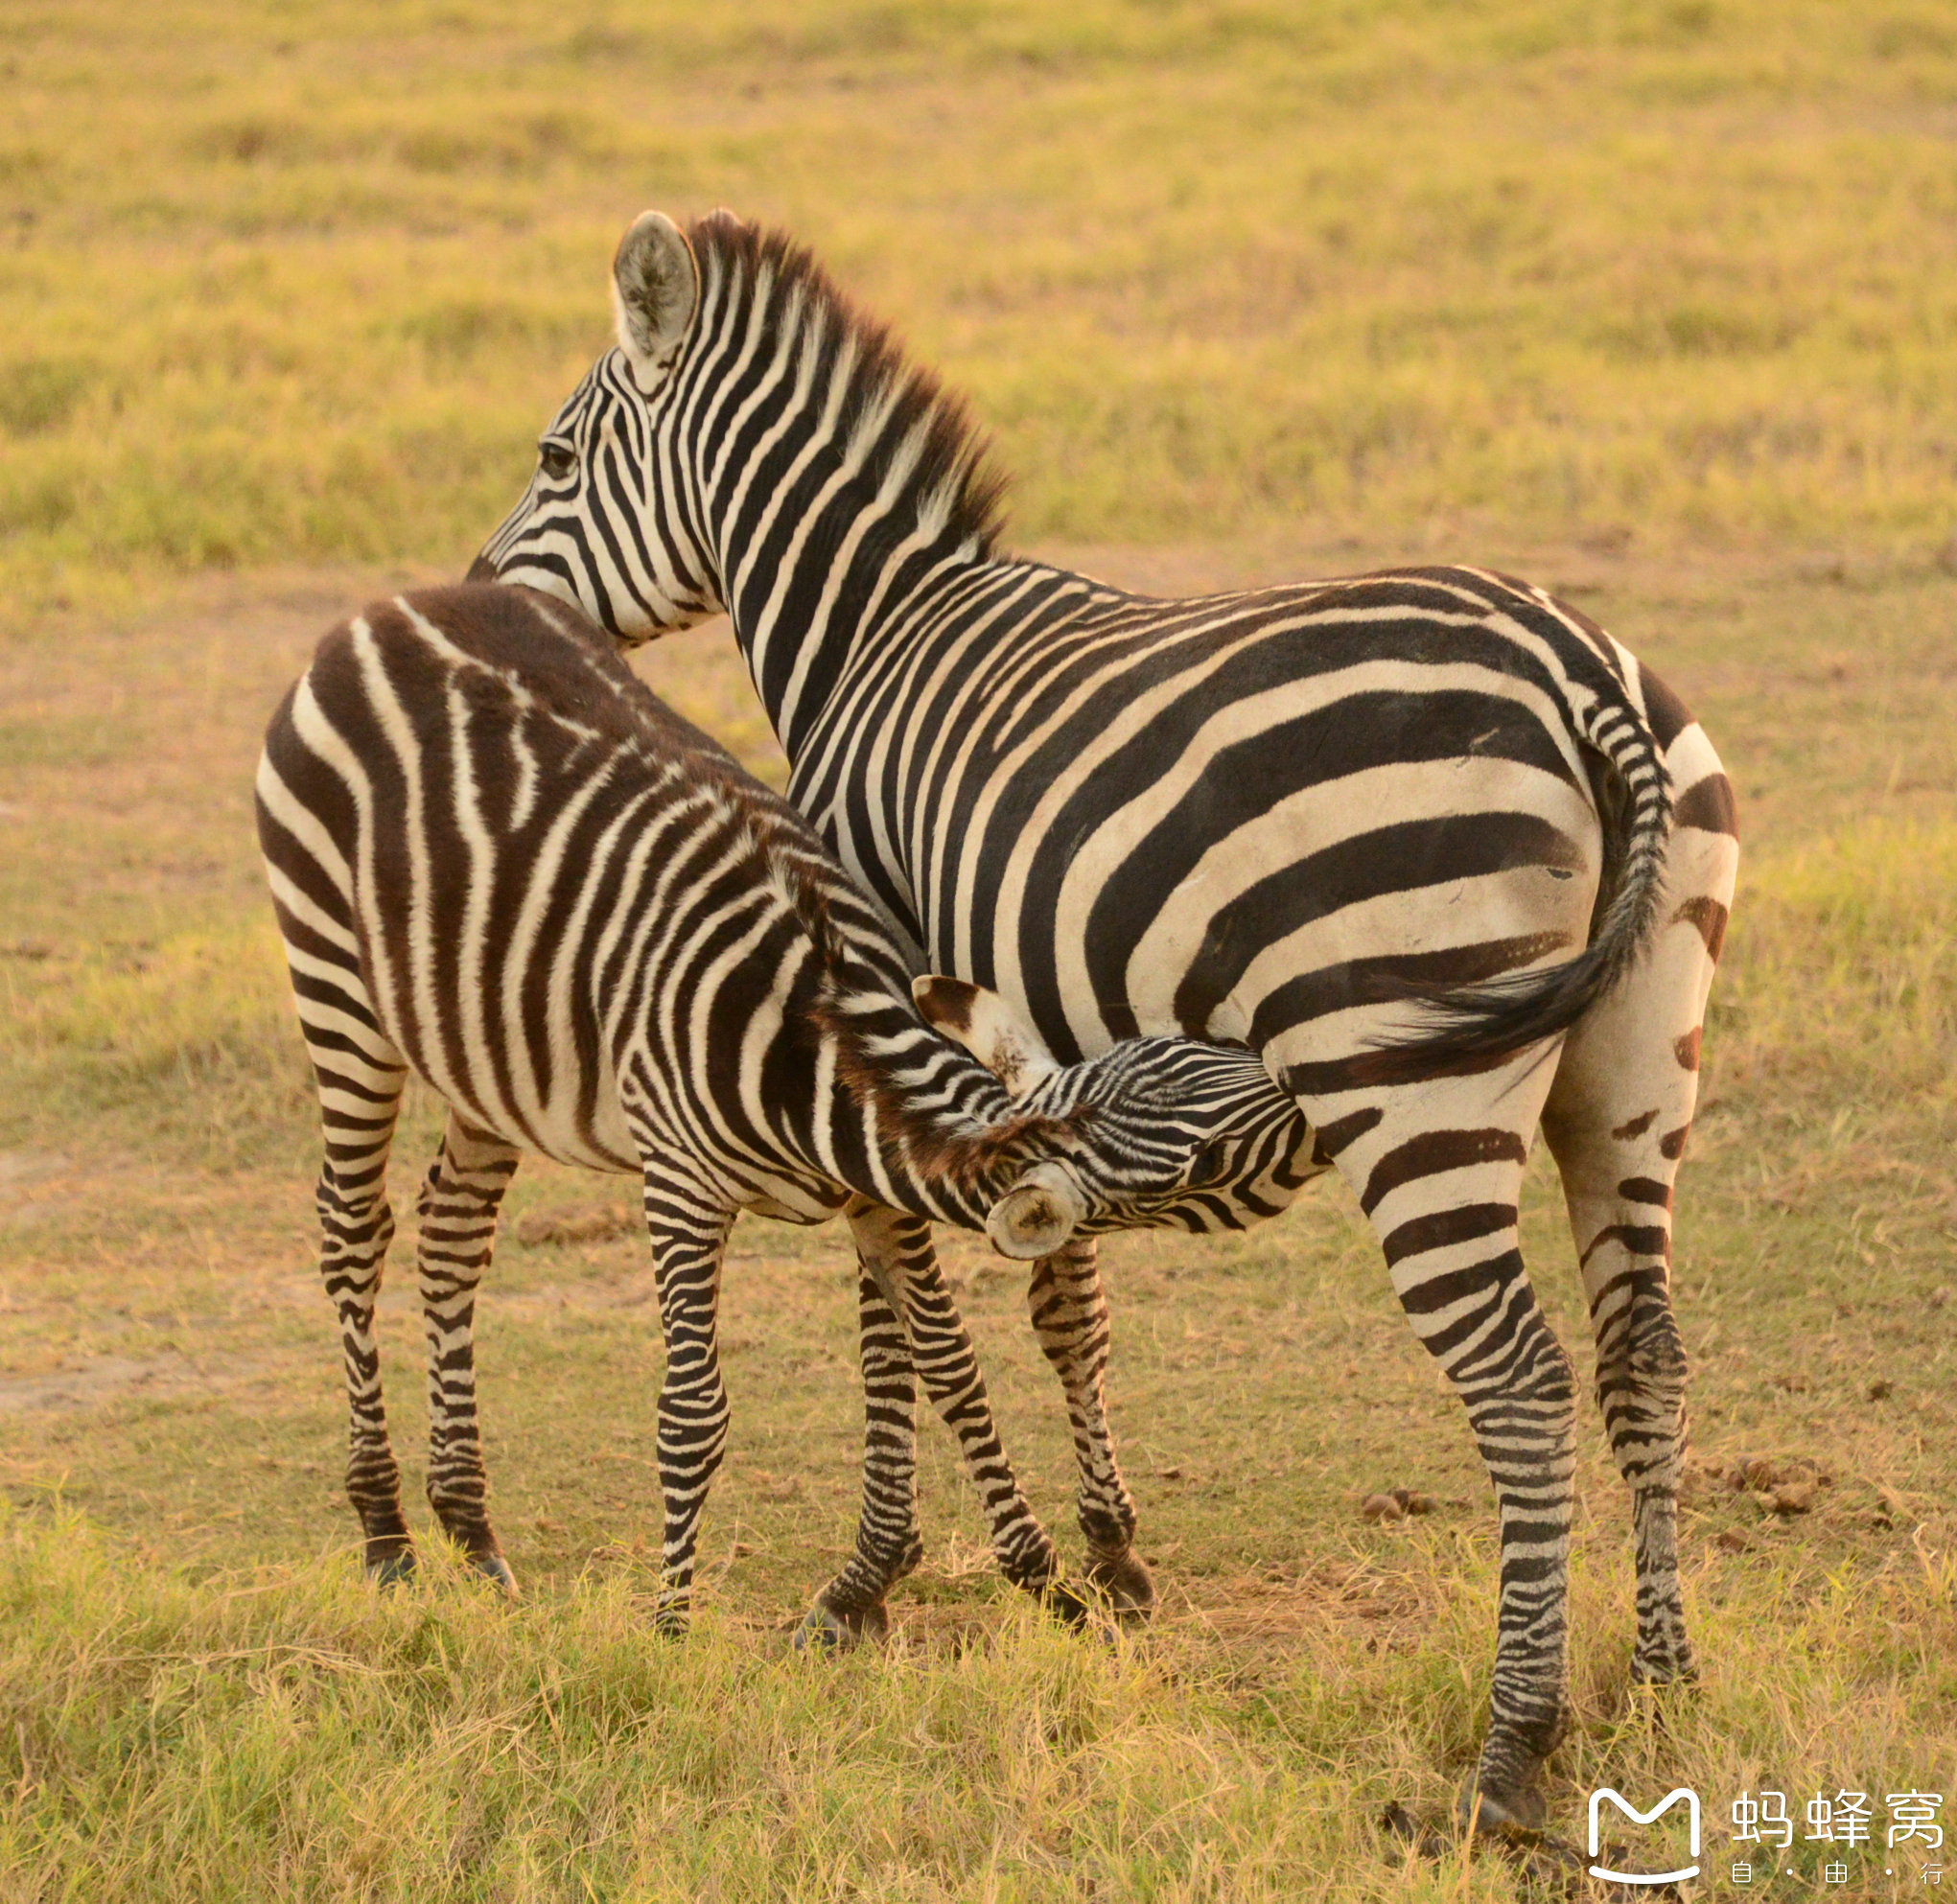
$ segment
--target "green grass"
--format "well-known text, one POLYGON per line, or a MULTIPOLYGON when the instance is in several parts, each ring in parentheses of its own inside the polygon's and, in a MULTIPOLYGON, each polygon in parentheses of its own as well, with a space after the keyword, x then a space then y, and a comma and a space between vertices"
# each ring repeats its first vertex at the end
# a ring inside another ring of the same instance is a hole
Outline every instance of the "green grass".
MULTIPOLYGON (((1510 1894, 1500 1864, 1434 1867, 1383 1854, 1361 1821, 1473 1730, 1480 1681, 1451 1671, 1440 1649, 1354 1658, 1351 1633, 1308 1621, 1286 1660, 1250 1684, 1187 1630, 1140 1646, 1083 1646, 1004 1606, 970 1645, 914 1640, 839 1662, 811 1662, 712 1618, 684 1646, 647 1644, 644 1602, 623 1579, 587 1578, 541 1608, 487 1607, 457 1574, 381 1602, 338 1563, 187 1581, 138 1571, 74 1521, 0 1525, 0 1592, 10 1635, 0 1655, 1 1765, 12 1793, 0 1823, 0 1865, 18 1872, 86 1864, 99 1895, 231 1897, 1205 1898, 1323 1895, 1356 1898, 1489 1899, 1510 1894), (1362 1764, 1326 1743, 1386 1719, 1400 1744, 1396 1762, 1362 1764)), ((1859 1714, 1831 1743, 1894 1789, 1911 1789, 1922 1761, 1885 1755, 1897 1715, 1872 1687, 1923 1674, 1957 1637, 1949 1576, 1837 1581, 1817 1599, 1767 1572, 1745 1606, 1717 1608, 1706 1630, 1725 1660, 1779 1683, 1767 1700, 1736 1698, 1723 1682, 1667 1730, 1626 1712, 1577 1749, 1578 1771, 1650 1785, 1689 1775, 1714 1785, 1735 1744, 1774 1763, 1788 1730, 1829 1723, 1846 1696, 1859 1714), (1789 1650, 1804 1660, 1798 1683, 1783 1678, 1789 1650)), ((1439 1639, 1468 1642, 1491 1582, 1440 1557, 1439 1639)), ((1578 1578, 1585 1634, 1597 1622, 1596 1583, 1578 1578)), ((1796 1769, 1830 1778, 1836 1755, 1814 1753, 1796 1769)))
POLYGON ((973 398, 1017 484, 1022 537, 1154 540, 1309 522, 1419 536, 1479 523, 1549 535, 1867 545, 1921 567, 1945 559, 1957 517, 1957 278, 1945 123, 1957 98, 1957 37, 1941 7, 1893 0, 1873 13, 1823 0, 1518 0, 1507 6, 1015 4, 546 10, 478 0, 427 9, 81 4, 14 10, 0 30, 11 112, 0 158, 0 577, 13 605, 118 598, 157 573, 277 561, 463 561, 516 492, 536 432, 605 335, 609 248, 639 208, 729 205, 794 228, 973 398))

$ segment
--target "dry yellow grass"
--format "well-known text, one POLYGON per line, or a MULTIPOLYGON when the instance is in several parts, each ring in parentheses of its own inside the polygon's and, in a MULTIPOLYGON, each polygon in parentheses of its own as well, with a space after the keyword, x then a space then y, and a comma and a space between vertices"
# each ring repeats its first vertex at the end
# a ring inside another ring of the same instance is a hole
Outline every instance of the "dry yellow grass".
POLYGON ((971 394, 1018 480, 1019 534, 1148 540, 1329 522, 1420 542, 1460 530, 1867 545, 1922 567, 1945 559, 1957 518, 1957 192, 1947 161, 1957 33, 1934 0, 1887 0, 1874 12, 1820 0, 1512 0, 1507 6, 1092 4, 642 6, 545 12, 505 0, 264 10, 71 0, 0 20, 9 116, 0 149, 0 549, 9 610, 126 592, 159 571, 295 560, 463 560, 514 489, 534 432, 604 332, 603 264, 624 221, 649 201, 687 211, 721 202, 794 228, 971 394))

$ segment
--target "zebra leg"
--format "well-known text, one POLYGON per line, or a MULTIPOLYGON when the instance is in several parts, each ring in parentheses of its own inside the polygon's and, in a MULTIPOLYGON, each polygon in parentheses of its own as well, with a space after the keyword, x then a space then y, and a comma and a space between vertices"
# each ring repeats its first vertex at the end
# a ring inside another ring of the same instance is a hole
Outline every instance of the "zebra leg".
POLYGON ((1694 725, 1676 737, 1667 759, 1682 815, 1667 848, 1666 914, 1647 954, 1620 987, 1592 1010, 1571 1034, 1544 1115, 1544 1132, 1559 1166, 1596 1337, 1597 1396, 1617 1465, 1633 1496, 1638 1631, 1632 1672, 1635 1682, 1665 1684, 1696 1676, 1677 1567, 1676 1498, 1686 1446, 1686 1358, 1670 1294, 1672 1192, 1695 1107, 1702 1021, 1733 894, 1737 860, 1730 795, 1709 744, 1694 725))
POLYGON ((888 1626, 882 1604, 889 1588, 915 1567, 921 1556, 915 1486, 915 1381, 920 1376, 931 1401, 959 1442, 962 1458, 986 1508, 991 1543, 1003 1573, 1015 1585, 1043 1596, 1064 1616, 1081 1617, 1085 1607, 1057 1583, 1058 1558, 1050 1539, 1031 1510, 1005 1455, 970 1340, 939 1267, 927 1222, 859 1199, 849 1212, 863 1274, 859 1289, 866 1399, 865 1493, 855 1554, 841 1574, 824 1590, 803 1631, 848 1645, 867 1630, 879 1634, 888 1626))
POLYGON ((1081 1237, 1035 1265, 1028 1289, 1028 1306, 1036 1337, 1060 1379, 1065 1398, 1079 1470, 1077 1516, 1087 1545, 1086 1579, 1119 1614, 1141 1619, 1153 1612, 1156 1596, 1152 1576, 1133 1547, 1138 1516, 1118 1464, 1105 1404, 1105 1376, 1112 1338, 1109 1312, 1099 1273, 1095 1242, 1081 1237))
POLYGON ((1634 1681, 1663 1683, 1696 1677, 1677 1568, 1676 1498, 1685 1451, 1687 1358, 1670 1300, 1670 1199, 1673 1166, 1657 1149, 1663 1135, 1689 1127, 1691 1099, 1646 1092, 1647 1105, 1661 1114, 1640 1136, 1618 1137, 1577 1122, 1545 1118, 1545 1132, 1560 1168, 1595 1336, 1596 1395, 1617 1465, 1632 1493, 1636 1556, 1638 1638, 1631 1670, 1634 1681))
POLYGON ((689 1623, 699 1528, 709 1489, 724 1456, 729 1410, 717 1352, 717 1306, 724 1247, 735 1212, 713 1190, 687 1176, 649 1167, 645 1173, 643 1209, 653 1250, 666 1360, 658 1405, 658 1458, 664 1508, 663 1578, 654 1626, 662 1633, 678 1636, 689 1623))
MULTIPOLYGON (((350 1419, 346 1490, 363 1529, 365 1572, 384 1586, 410 1575, 416 1559, 401 1505, 399 1470, 387 1433, 375 1315, 394 1223, 384 1177, 408 1071, 398 1053, 375 1024, 358 975, 349 973, 334 1016, 348 1029, 332 1032, 302 1019, 320 1093, 325 1157, 315 1195, 322 1233, 321 1276, 340 1327, 350 1419)), ((301 1012, 316 1007, 301 992, 301 1012)))
POLYGON ((922 1554, 916 1488, 915 1372, 901 1322, 874 1278, 867 1271, 859 1277, 860 1357, 865 1397, 863 1499, 853 1555, 840 1573, 822 1590, 797 1636, 798 1648, 813 1643, 847 1649, 866 1637, 882 1638, 889 1629, 885 1601, 889 1589, 917 1567, 922 1554))
POLYGON ((478 1414, 473 1333, 476 1292, 491 1256, 500 1205, 521 1157, 517 1149, 467 1124, 452 1110, 441 1147, 420 1192, 417 1267, 429 1352, 430 1454, 426 1487, 436 1519, 477 1570, 514 1596, 517 1586, 490 1523, 478 1414))
POLYGON ((1540 1825, 1544 1809, 1537 1776, 1567 1724, 1568 1577, 1576 1383, 1571 1361, 1538 1307, 1519 1249, 1518 1202, 1526 1149, 1549 1081, 1540 1051, 1480 1077, 1440 1079, 1386 1093, 1355 1111, 1351 1100, 1307 1104, 1307 1114, 1356 1193, 1381 1242, 1403 1311, 1463 1403, 1496 1492, 1501 1523, 1501 1586, 1489 1726, 1478 1767, 1462 1796, 1462 1813, 1483 1828, 1540 1825))

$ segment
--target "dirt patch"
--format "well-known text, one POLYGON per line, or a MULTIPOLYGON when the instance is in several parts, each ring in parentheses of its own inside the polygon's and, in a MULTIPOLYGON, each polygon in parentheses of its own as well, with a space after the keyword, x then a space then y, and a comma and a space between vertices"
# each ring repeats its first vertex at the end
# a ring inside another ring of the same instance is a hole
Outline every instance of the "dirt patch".
POLYGON ((1408 1573, 1343 1559, 1329 1559, 1301 1567, 1277 1567, 1203 1581, 1199 1589, 1175 1589, 1172 1596, 1183 1601, 1170 1615, 1203 1628, 1239 1650, 1292 1649, 1304 1634, 1338 1631, 1369 1653, 1410 1646, 1433 1624, 1434 1611, 1428 1592, 1408 1573))
POLYGON ((29 1149, 0 1151, 0 1228, 28 1225, 53 1213, 58 1208, 68 1186, 63 1181, 80 1173, 73 1160, 58 1152, 29 1149))
POLYGON ((58 1153, 29 1150, 0 1152, 0 1193, 6 1193, 26 1185, 67 1173, 73 1169, 71 1161, 58 1153))
POLYGON ((92 1407, 131 1397, 157 1398, 219 1392, 235 1386, 264 1372, 266 1364, 252 1359, 195 1360, 176 1355, 147 1358, 105 1356, 50 1373, 0 1377, 0 1415, 92 1407))

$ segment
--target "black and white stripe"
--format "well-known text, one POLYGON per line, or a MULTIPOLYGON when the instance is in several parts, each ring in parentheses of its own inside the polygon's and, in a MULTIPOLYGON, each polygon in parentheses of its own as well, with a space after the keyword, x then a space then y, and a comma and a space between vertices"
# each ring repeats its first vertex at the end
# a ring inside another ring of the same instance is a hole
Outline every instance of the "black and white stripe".
POLYGON ((374 1573, 390 1578, 413 1565, 383 1404, 373 1311, 392 1225, 384 1178, 403 1086, 412 1070, 451 1107, 448 1130, 421 1195, 418 1266, 429 1336, 431 1424, 428 1492, 438 1520, 486 1574, 513 1585, 488 1516, 473 1368, 474 1301, 519 1150, 641 1176, 669 1358, 658 1411, 669 1618, 684 1617, 704 1497, 724 1448, 727 1415, 714 1335, 722 1244, 739 1208, 808 1222, 848 1210, 858 1248, 869 1418, 864 1512, 856 1555, 812 1616, 838 1637, 879 1622, 886 1589, 918 1559, 911 1412, 919 1378, 954 1429, 987 1503, 1002 1566, 1019 1584, 1045 1591, 1057 1560, 1003 1456, 968 1339, 931 1256, 927 1219, 987 1228, 1009 1253, 1032 1256, 1077 1228, 1211 1220, 1203 1178, 1255 1171, 1283 1178, 1306 1133, 1247 1052, 1153 1038, 1062 1071, 992 998, 950 980, 924 982, 925 1009, 1019 1080, 1017 1098, 973 1056, 919 1022, 901 952, 804 822, 649 694, 581 615, 525 590, 470 586, 380 603, 327 638, 270 725, 257 781, 260 834, 320 1100, 327 1152, 318 1191, 326 1286, 341 1318, 352 1417, 348 1483, 374 1573))
POLYGON ((1537 1769, 1563 1724, 1574 1373, 1537 1308, 1519 1253, 1516 1214, 1524 1158, 1540 1121, 1560 1165, 1596 1328, 1598 1391, 1638 1530, 1639 1677, 1666 1682, 1691 1670, 1677 1574, 1673 1503, 1684 1432, 1684 1356, 1669 1299, 1670 1194, 1694 1103, 1699 1030, 1737 865, 1731 794, 1715 753, 1676 697, 1612 638, 1538 589, 1477 569, 1421 569, 1188 601, 1154 601, 998 550, 996 497, 961 411, 789 242, 716 213, 686 232, 649 213, 627 233, 613 268, 620 344, 594 366, 544 436, 541 469, 478 567, 574 598, 629 642, 724 606, 793 769, 790 793, 924 963, 997 988, 1063 1057, 1101 1051, 1140 1030, 1245 1039, 1312 1122, 1317 1164, 1338 1167, 1376 1227, 1404 1310, 1462 1397, 1497 1491, 1504 1550, 1491 1725, 1470 1798, 1487 1822, 1533 1816, 1537 1769))

